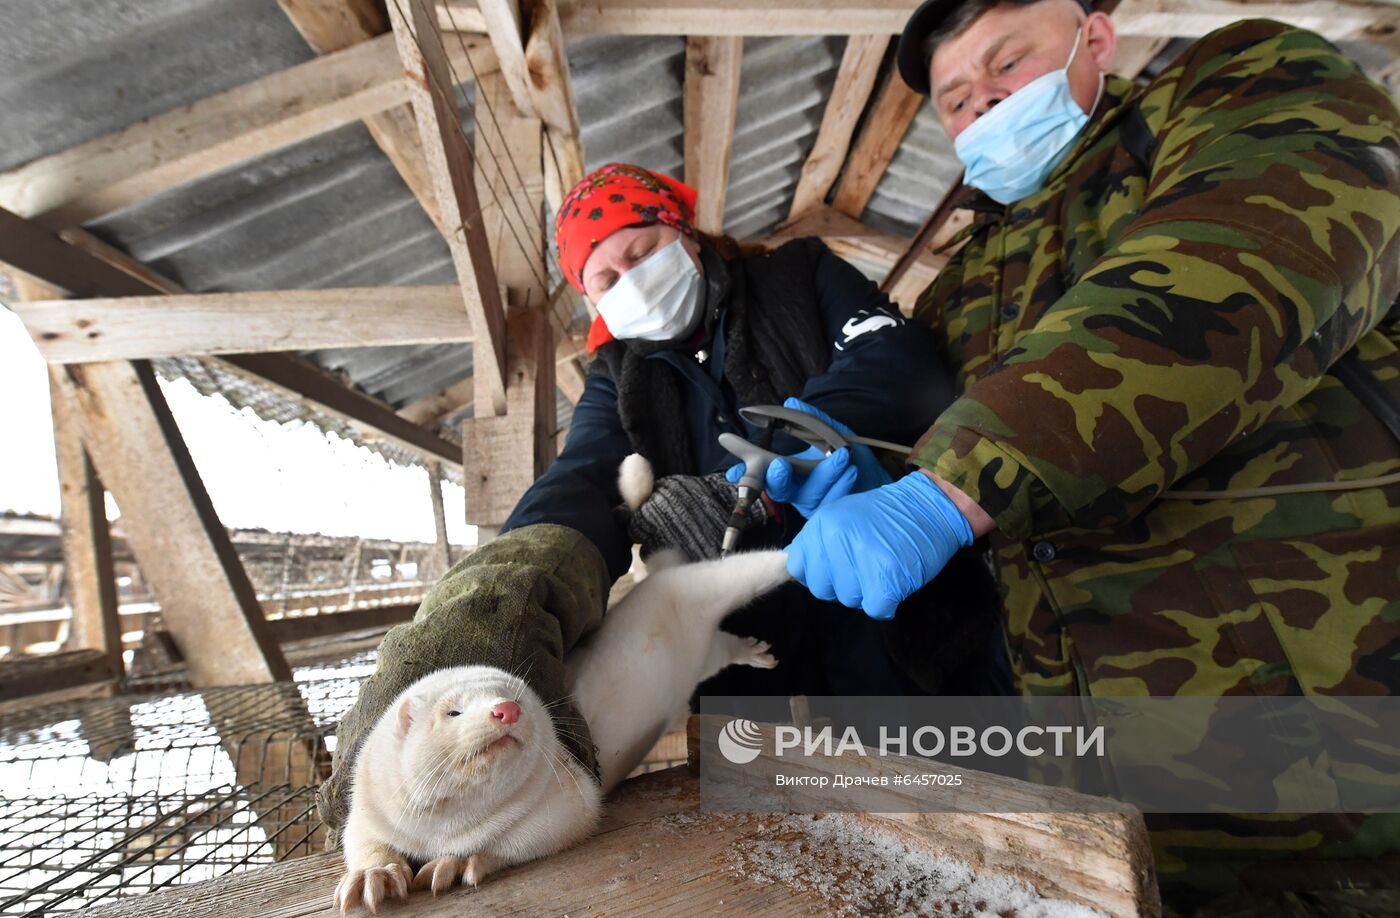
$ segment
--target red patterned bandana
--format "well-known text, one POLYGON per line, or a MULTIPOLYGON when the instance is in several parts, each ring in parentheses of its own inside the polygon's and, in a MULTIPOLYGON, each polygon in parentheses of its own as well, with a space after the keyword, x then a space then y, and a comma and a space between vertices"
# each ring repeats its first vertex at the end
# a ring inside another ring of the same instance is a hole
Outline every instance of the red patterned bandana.
POLYGON ((594 248, 614 232, 625 227, 660 223, 674 228, 687 235, 695 235, 692 224, 697 191, 675 180, 634 165, 613 163, 595 170, 566 196, 556 217, 555 228, 560 268, 566 280, 583 293, 582 270, 594 248))

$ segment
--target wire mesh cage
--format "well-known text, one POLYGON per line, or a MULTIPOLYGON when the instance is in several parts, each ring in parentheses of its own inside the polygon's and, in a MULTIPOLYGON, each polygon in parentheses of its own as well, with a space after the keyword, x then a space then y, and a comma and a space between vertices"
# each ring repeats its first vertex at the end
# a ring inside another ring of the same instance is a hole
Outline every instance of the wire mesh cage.
POLYGON ((0 915, 33 915, 80 908, 113 898, 139 895, 166 886, 197 881, 322 850, 325 836, 315 807, 315 787, 329 772, 335 722, 353 702, 361 680, 373 669, 374 655, 369 652, 332 666, 299 668, 294 683, 182 691, 52 705, 5 717, 0 736, 0 915))
MULTIPOLYGON (((329 775, 336 723, 355 700, 361 681, 373 671, 377 654, 371 650, 337 663, 296 668, 294 683, 195 690, 184 688, 39 707, 6 717, 0 725, 0 916, 25 916, 77 909, 174 885, 206 880, 323 850, 325 834, 314 803, 317 785, 329 775)), ((638 767, 637 774, 685 761, 684 729, 667 733, 638 767)))

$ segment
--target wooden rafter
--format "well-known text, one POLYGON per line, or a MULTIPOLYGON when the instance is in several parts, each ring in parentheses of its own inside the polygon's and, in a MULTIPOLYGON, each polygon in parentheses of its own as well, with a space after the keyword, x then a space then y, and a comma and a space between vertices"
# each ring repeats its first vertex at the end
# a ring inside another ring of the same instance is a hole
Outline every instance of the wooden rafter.
POLYGON ((683 107, 685 182, 698 191, 695 225, 703 232, 718 233, 723 231, 724 209, 738 101, 743 45, 743 38, 691 35, 687 40, 683 107))
POLYGON ((471 324, 462 310, 460 287, 359 288, 216 294, 189 294, 22 303, 13 307, 48 363, 74 363, 106 360, 458 342, 472 341, 471 324))
POLYGON ((788 215, 792 219, 823 205, 827 194, 841 169, 857 125, 876 83, 889 40, 887 36, 852 35, 848 40, 830 96, 814 143, 803 166, 788 215))
POLYGON ((833 208, 855 218, 860 217, 908 131, 925 98, 911 89, 896 72, 891 70, 852 149, 832 203, 833 208))
POLYGON ((501 72, 517 109, 523 113, 533 113, 534 109, 530 89, 530 82, 525 59, 524 29, 518 0, 478 0, 479 13, 501 66, 501 72))
MULTIPOLYGON (((657 35, 698 34, 740 36, 891 35, 900 33, 919 0, 774 0, 757 5, 748 0, 591 0, 570 5, 561 13, 565 34, 571 39, 594 35, 657 35)), ((1167 37, 1197 37, 1240 18, 1268 17, 1310 29, 1334 40, 1360 40, 1395 46, 1400 29, 1400 8, 1383 0, 1123 0, 1119 34, 1167 37)), ((469 31, 479 31, 461 0, 442 4, 457 9, 458 22, 469 31)))
MULTIPOLYGON (((81 249, 42 227, 0 208, 0 263, 6 263, 38 279, 78 297, 142 296, 160 292, 183 293, 182 289, 135 260, 107 246, 87 244, 81 249)), ((439 457, 458 467, 461 452, 454 444, 419 426, 405 421, 383 402, 343 384, 309 362, 287 354, 228 355, 215 361, 220 367, 259 384, 268 384, 290 399, 343 420, 368 439, 388 439, 413 450, 439 457)), ((65 231, 66 236, 81 232, 65 231)))
MULTIPOLYGON (((271 75, 25 165, 0 176, 0 205, 52 228, 73 227, 159 193, 404 103, 409 91, 391 38, 385 36, 271 75)), ((492 53, 476 38, 477 52, 490 59, 492 53)))
MULTIPOLYGON (((279 5, 315 52, 325 55, 366 42, 389 31, 389 24, 377 0, 279 0, 279 5)), ((364 118, 365 126, 435 225, 442 231, 443 227, 412 109, 406 103, 364 118)), ((480 41, 465 43, 471 56, 470 62, 464 58, 454 59, 455 70, 464 76, 473 71, 483 73, 495 69, 494 54, 480 41)), ((455 43, 449 54, 460 51, 462 46, 455 43)), ((402 66, 396 63, 396 68, 402 76, 402 66)))
POLYGON ((474 373, 479 385, 478 402, 500 415, 506 408, 505 375, 505 313, 489 246, 481 220, 471 156, 461 125, 449 66, 440 33, 425 0, 389 0, 390 19, 404 69, 409 76, 410 93, 423 148, 448 245, 477 341, 473 349, 474 373))

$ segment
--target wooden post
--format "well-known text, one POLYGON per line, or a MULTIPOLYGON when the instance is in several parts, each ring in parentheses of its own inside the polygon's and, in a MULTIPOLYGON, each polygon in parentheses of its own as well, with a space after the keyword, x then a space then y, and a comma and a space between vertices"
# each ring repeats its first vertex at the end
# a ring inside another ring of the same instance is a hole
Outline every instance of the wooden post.
POLYGON ((723 231, 724 210, 738 101, 743 45, 742 37, 709 37, 692 34, 687 40, 683 105, 685 164, 685 182, 698 191, 695 222, 702 232, 719 233, 723 231))
POLYGON ((50 389, 60 490, 64 575, 72 618, 66 649, 95 649, 104 652, 115 674, 123 673, 122 640, 109 524, 106 515, 104 487, 82 442, 78 412, 54 377, 64 371, 50 368, 50 389))
POLYGON ((543 126, 540 120, 516 109, 504 77, 484 75, 478 86, 476 125, 478 195, 484 200, 496 200, 500 205, 485 214, 486 235, 511 307, 507 322, 507 405, 504 417, 483 416, 479 401, 477 415, 463 425, 464 476, 468 520, 482 529, 483 542, 504 520, 529 485, 548 467, 555 455, 555 351, 553 330, 549 319, 544 261, 543 188, 543 126))
POLYGON ((430 498, 433 514, 437 541, 435 555, 437 569, 433 575, 438 576, 450 569, 453 563, 446 525, 446 520, 442 490, 441 464, 431 461, 426 464, 430 489, 430 498))
POLYGON ((279 647, 270 635, 255 593, 201 482, 149 364, 112 362, 71 366, 54 378, 78 410, 85 442, 123 510, 123 523, 132 551, 160 601, 164 621, 176 639, 188 663, 191 683, 197 687, 288 680, 292 676, 279 647))

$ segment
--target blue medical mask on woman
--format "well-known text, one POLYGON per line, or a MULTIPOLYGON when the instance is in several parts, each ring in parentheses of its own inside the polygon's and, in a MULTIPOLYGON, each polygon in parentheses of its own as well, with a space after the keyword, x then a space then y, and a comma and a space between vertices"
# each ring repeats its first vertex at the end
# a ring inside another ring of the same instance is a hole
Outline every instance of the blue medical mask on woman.
MULTIPOLYGON (((1048 176, 1068 152, 1073 141, 1088 122, 1089 116, 1073 98, 1068 73, 1083 36, 1082 27, 1078 32, 1069 59, 1063 68, 1038 77, 995 105, 960 134, 955 141, 955 152, 966 167, 965 183, 979 189, 1001 204, 1009 204, 1039 190, 1048 176)), ((1103 87, 1103 77, 1101 73, 1094 105, 1096 109, 1103 87)))
POLYGON ((691 330, 703 304, 703 279, 679 237, 675 241, 661 248, 625 272, 598 301, 596 307, 613 336, 619 339, 638 339, 660 342, 671 341, 691 330))

